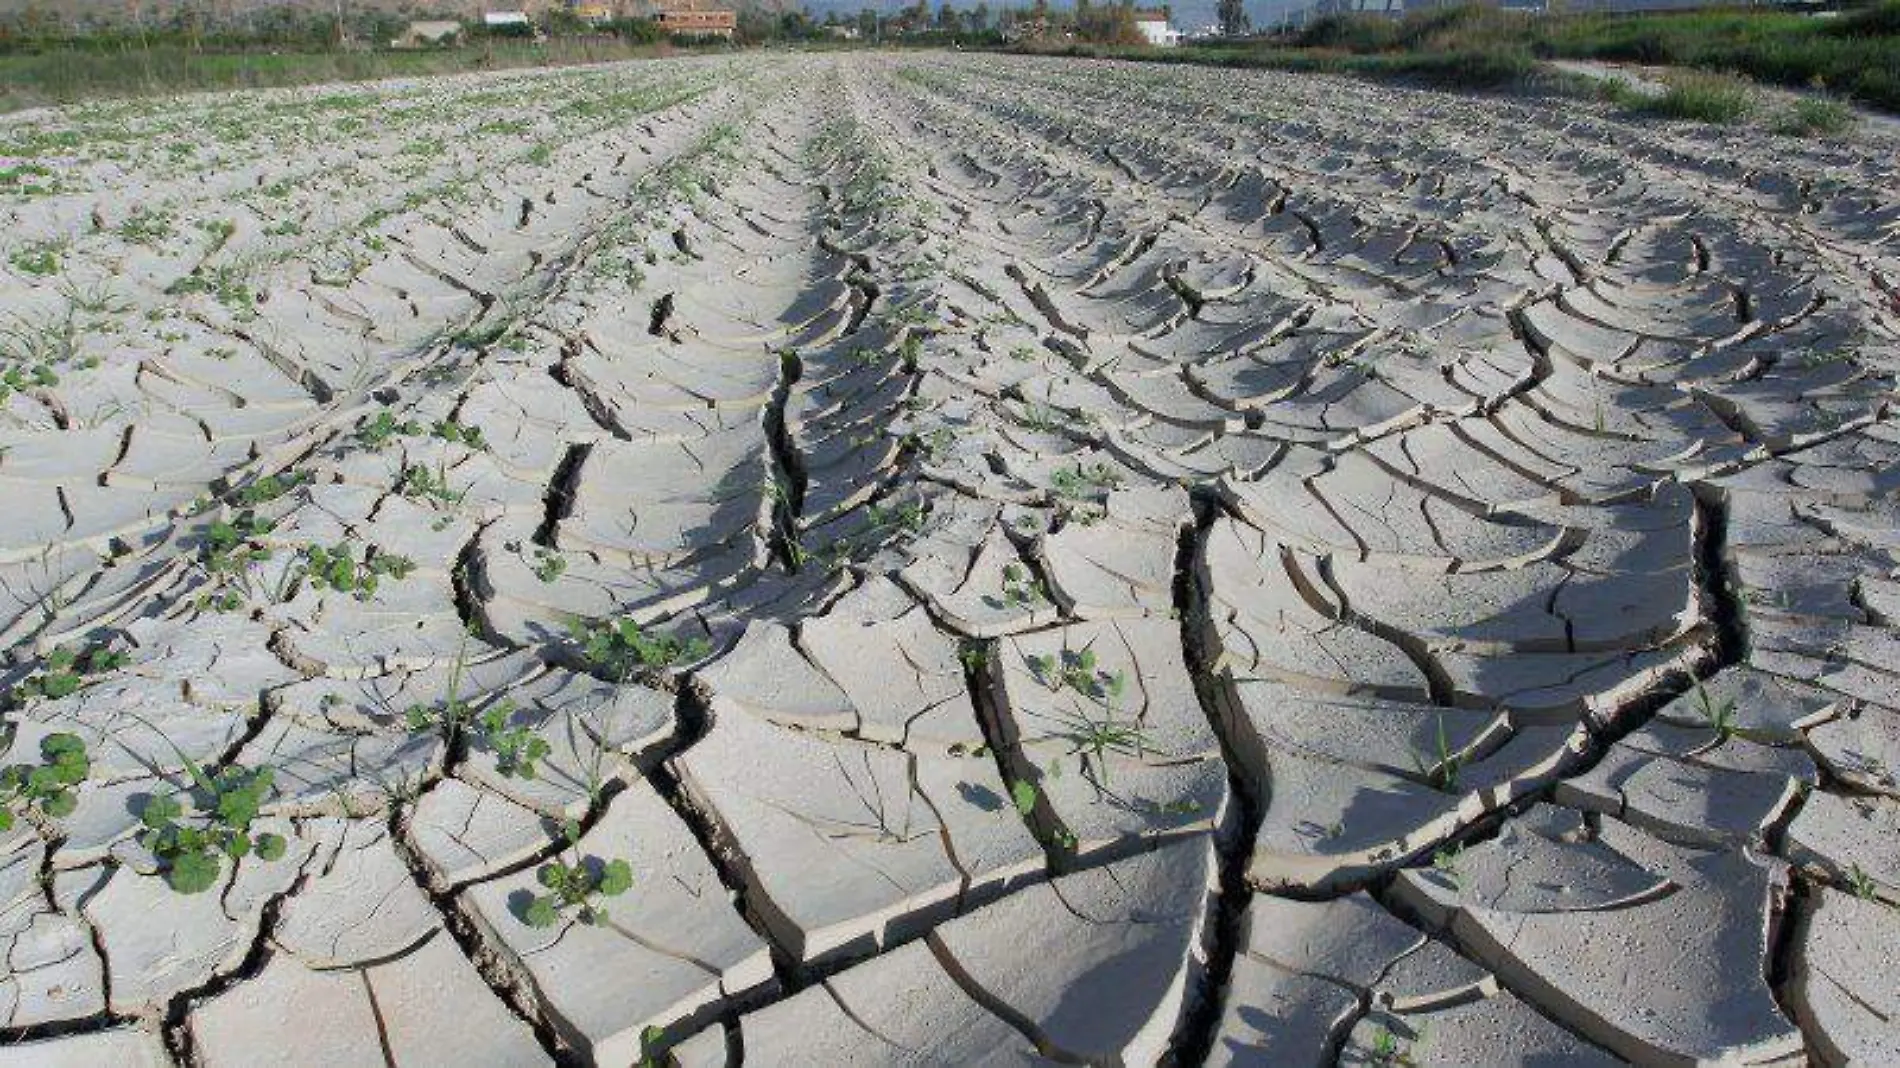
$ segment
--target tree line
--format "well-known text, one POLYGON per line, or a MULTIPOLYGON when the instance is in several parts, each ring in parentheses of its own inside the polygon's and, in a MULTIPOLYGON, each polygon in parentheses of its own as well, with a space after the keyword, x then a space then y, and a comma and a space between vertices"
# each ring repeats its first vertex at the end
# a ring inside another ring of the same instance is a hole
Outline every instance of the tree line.
MULTIPOLYGON (((583 20, 564 6, 540 14, 532 26, 490 29, 466 18, 467 8, 405 4, 398 8, 354 6, 347 1, 321 8, 289 3, 238 9, 228 0, 181 0, 152 7, 89 4, 79 11, 60 11, 36 0, 18 11, 0 14, 0 51, 14 52, 66 47, 116 49, 139 45, 176 45, 205 50, 284 49, 314 51, 343 46, 382 46, 403 34, 412 20, 463 21, 469 36, 539 34, 555 37, 609 36, 637 43, 659 41, 665 34, 650 19, 621 17, 604 22, 583 20)), ((892 43, 981 45, 1042 38, 1110 44, 1141 44, 1133 0, 1075 0, 1073 7, 1055 7, 1043 0, 1024 6, 995 5, 983 0, 967 7, 919 0, 891 13, 866 7, 854 14, 832 10, 819 17, 809 9, 771 10, 751 2, 736 4, 738 41, 752 44, 851 39, 864 43, 892 43)), ((1223 21, 1229 4, 1238 9, 1240 0, 1220 0, 1223 21)))

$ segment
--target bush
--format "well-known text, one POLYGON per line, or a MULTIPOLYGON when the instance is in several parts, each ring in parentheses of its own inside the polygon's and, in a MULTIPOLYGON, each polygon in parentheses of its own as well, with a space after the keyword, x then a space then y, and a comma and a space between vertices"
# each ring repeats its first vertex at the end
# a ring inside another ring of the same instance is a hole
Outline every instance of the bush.
POLYGON ((1826 31, 1831 35, 1854 38, 1900 36, 1900 0, 1887 0, 1879 5, 1848 13, 1831 24, 1826 31))
POLYGON ((1434 84, 1458 88, 1494 88, 1515 83, 1531 74, 1536 68, 1535 62, 1526 50, 1495 46, 1487 49, 1477 49, 1416 57, 1405 66, 1425 80, 1434 84))
POLYGON ((1747 82, 1728 75, 1683 73, 1669 77, 1667 91, 1659 96, 1646 98, 1636 104, 1635 110, 1660 117, 1718 123, 1734 122, 1746 115, 1753 108, 1753 99, 1747 82))
POLYGON ((1774 121, 1772 128, 1775 132, 1796 136, 1824 137, 1841 134, 1853 125, 1854 117, 1849 109, 1837 101, 1822 97, 1811 97, 1798 100, 1774 121))
POLYGON ((1395 20, 1355 15, 1333 14, 1314 20, 1294 37, 1293 44, 1306 48, 1325 48, 1364 53, 1384 51, 1395 47, 1398 39, 1398 24, 1395 20))

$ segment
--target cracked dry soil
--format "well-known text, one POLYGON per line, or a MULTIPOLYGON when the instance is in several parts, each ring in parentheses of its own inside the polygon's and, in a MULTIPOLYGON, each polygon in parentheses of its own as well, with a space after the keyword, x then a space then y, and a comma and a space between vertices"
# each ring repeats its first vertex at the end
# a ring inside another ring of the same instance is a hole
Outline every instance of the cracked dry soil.
POLYGON ((0 122, 0 153, 33 163, 1 185, 0 629, 8 654, 7 765, 33 764, 47 736, 77 735, 91 762, 69 813, 23 806, 0 842, 0 1065, 620 1065, 1893 1063, 1900 1060, 1900 679, 1900 419, 1900 154, 1880 130, 1837 144, 1628 120, 1580 100, 1459 96, 1319 77, 992 56, 756 55, 90 106, 0 122), (282 835, 285 855, 225 861, 209 891, 176 893, 139 823, 147 801, 185 788, 193 769, 273 772, 253 833, 282 835), (633 885, 529 920, 556 864, 598 874, 626 860, 633 885))

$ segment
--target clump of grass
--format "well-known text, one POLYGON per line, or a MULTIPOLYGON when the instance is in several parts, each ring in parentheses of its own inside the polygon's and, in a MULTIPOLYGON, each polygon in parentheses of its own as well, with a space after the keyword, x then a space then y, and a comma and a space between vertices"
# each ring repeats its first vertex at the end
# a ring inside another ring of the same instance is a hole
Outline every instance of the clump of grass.
POLYGON ((61 256, 67 246, 62 241, 37 241, 28 243, 10 252, 8 259, 11 266, 21 273, 35 277, 48 277, 59 272, 61 265, 61 256))
POLYGON ((1667 91, 1658 96, 1642 98, 1633 109, 1657 117, 1725 124, 1739 121, 1753 109, 1754 99, 1747 82, 1731 75, 1686 72, 1669 75, 1667 91))
POLYGON ((398 580, 406 578, 416 567, 411 559, 372 547, 360 553, 355 545, 345 540, 332 547, 313 544, 299 550, 304 577, 317 590, 330 590, 351 595, 358 600, 367 600, 374 596, 383 578, 398 580))
POLYGON ((1850 109, 1839 101, 1823 97, 1806 97, 1796 101, 1785 111, 1775 118, 1771 128, 1776 133, 1807 137, 1834 137, 1845 133, 1854 123, 1854 116, 1850 109))
POLYGON ((703 637, 684 638, 676 634, 645 630, 636 620, 628 618, 619 620, 574 621, 570 628, 573 637, 581 645, 581 654, 588 663, 624 681, 643 671, 663 671, 676 666, 701 660, 712 653, 711 643, 703 637))

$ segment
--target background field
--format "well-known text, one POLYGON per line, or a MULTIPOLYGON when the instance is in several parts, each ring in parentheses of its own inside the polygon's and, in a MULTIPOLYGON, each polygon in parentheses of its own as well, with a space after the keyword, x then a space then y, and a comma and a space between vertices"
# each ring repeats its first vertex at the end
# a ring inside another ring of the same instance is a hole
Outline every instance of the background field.
POLYGON ((1086 52, 1184 62, 1421 77, 1442 84, 1489 87, 1517 81, 1537 71, 1541 59, 1586 59, 1628 62, 1736 73, 1776 85, 1827 90, 1885 110, 1900 110, 1900 3, 1890 2, 1829 19, 1771 11, 1739 11, 1627 16, 1539 16, 1474 7, 1425 12, 1397 19, 1365 15, 1324 17, 1297 31, 1229 43, 1214 42, 1153 54, 1143 50, 1081 48, 1086 52))

